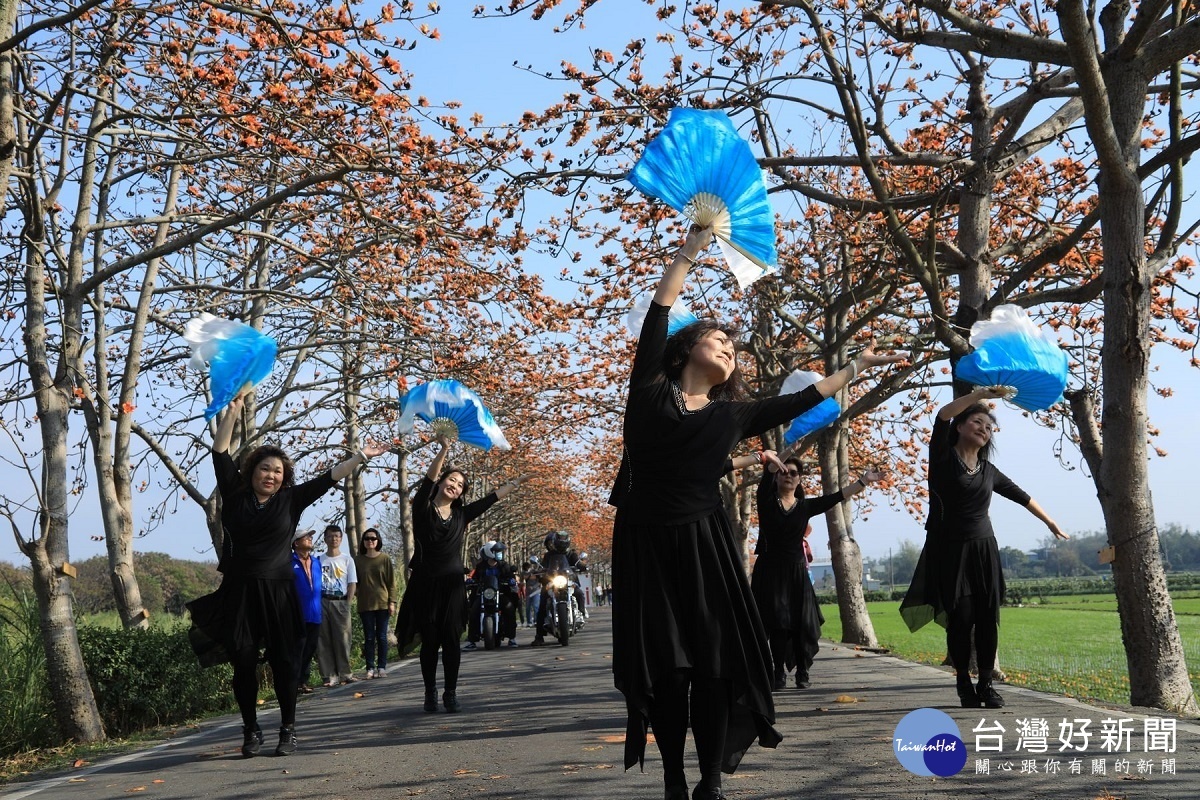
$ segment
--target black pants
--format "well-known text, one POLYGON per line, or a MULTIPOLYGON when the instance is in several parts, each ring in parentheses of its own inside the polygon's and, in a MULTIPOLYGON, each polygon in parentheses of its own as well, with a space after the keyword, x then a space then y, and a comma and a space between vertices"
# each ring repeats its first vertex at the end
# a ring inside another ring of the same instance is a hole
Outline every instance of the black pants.
POLYGON ((967 676, 970 662, 972 634, 973 630, 980 682, 989 683, 995 666, 998 643, 998 610, 994 604, 976 602, 970 594, 958 599, 953 610, 949 614, 947 632, 947 651, 959 676, 967 676))
MULTIPOLYGON (((266 648, 267 661, 271 668, 276 694, 280 708, 281 726, 291 726, 295 724, 298 685, 296 664, 299 659, 299 641, 291 652, 278 652, 278 648, 266 648)), ((245 726, 252 728, 257 725, 256 716, 259 684, 258 679, 259 650, 255 648, 242 650, 232 655, 233 674, 232 687, 245 726)))
POLYGON ((299 665, 296 681, 298 686, 302 684, 307 684, 310 677, 312 662, 318 645, 320 628, 320 623, 309 623, 305 622, 305 636, 300 650, 299 665))
POLYGON ((701 772, 701 785, 713 790, 721 788, 721 766, 729 720, 731 689, 729 682, 714 678, 698 678, 691 675, 689 670, 681 670, 654 685, 654 704, 650 712, 650 725, 663 762, 665 786, 686 786, 683 764, 683 753, 689 722, 692 730, 701 772))

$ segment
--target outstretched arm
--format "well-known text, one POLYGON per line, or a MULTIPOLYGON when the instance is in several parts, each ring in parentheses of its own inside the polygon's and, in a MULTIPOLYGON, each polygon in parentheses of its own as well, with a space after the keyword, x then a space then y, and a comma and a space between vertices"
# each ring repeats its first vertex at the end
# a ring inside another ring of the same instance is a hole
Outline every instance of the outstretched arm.
POLYGON ((522 484, 531 478, 532 474, 525 474, 502 484, 494 490, 498 500, 502 499, 512 492, 522 484))
POLYGON ((1035 499, 1030 498, 1029 502, 1025 506, 1033 515, 1043 522, 1057 539, 1067 540, 1071 537, 1061 530, 1057 524, 1042 508, 1035 499))
POLYGON ((372 458, 386 452, 389 448, 376 444, 367 444, 349 458, 335 466, 331 471, 332 478, 335 482, 339 481, 353 473, 356 468, 367 463, 372 458))
POLYGON ((684 243, 675 254, 659 283, 653 299, 655 303, 670 308, 680 294, 687 275, 699 255, 708 245, 712 237, 712 228, 693 225, 690 229, 684 243))
POLYGON ((876 366, 904 361, 905 357, 899 354, 877 354, 874 349, 873 340, 859 355, 846 366, 813 385, 822 397, 826 398, 830 397, 850 383, 858 374, 876 366))
POLYGON ((941 408, 938 412, 938 418, 945 420, 950 420, 974 404, 985 400, 1005 397, 1007 391, 1002 387, 979 387, 970 393, 957 398, 941 408))

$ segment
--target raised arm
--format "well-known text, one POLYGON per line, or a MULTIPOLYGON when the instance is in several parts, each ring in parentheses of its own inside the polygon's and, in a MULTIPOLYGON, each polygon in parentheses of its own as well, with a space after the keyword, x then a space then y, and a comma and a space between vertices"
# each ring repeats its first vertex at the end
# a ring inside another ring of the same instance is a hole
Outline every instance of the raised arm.
POLYGON ((227 406, 219 422, 214 435, 213 452, 220 453, 228 453, 231 445, 233 431, 237 420, 241 415, 243 409, 244 395, 240 394, 232 399, 227 406))
POLYGON ((815 388, 824 399, 830 397, 850 383, 858 374, 876 366, 904 361, 906 356, 898 354, 880 354, 875 352, 873 340, 859 355, 846 366, 814 384, 815 388))
POLYGON ((1071 537, 1061 530, 1057 524, 1042 508, 1035 499, 1031 498, 1025 506, 1033 515, 1043 522, 1057 539, 1067 540, 1071 537))
POLYGON ((712 228, 693 225, 690 229, 684 243, 675 254, 670 264, 662 276, 653 298, 655 303, 670 308, 681 292, 686 276, 700 254, 708 245, 712 238, 712 228))
POLYGON ((938 418, 945 420, 950 420, 974 404, 986 400, 1000 398, 1006 396, 1006 390, 1002 387, 979 387, 970 393, 954 399, 938 411, 938 418))
POLYGON ((525 482, 531 478, 532 474, 524 474, 506 482, 497 487, 495 491, 498 500, 501 500, 514 491, 525 482))
POLYGON ((436 482, 444 465, 448 451, 448 440, 443 436, 439 436, 436 441, 440 448, 426 472, 426 477, 432 482, 436 482))

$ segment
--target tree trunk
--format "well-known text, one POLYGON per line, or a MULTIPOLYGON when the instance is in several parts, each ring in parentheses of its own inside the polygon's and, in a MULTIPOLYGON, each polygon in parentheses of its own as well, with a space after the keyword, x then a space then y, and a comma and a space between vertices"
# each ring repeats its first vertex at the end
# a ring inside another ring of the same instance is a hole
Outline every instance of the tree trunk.
MULTIPOLYGON (((17 148, 15 117, 15 91, 13 83, 14 63, 17 53, 16 48, 11 48, 0 54, 0 186, 8 187, 13 168, 17 148)), ((21 3, 17 0, 0 0, 0 40, 6 40, 12 36, 21 3)))
MULTIPOLYGON (((851 522, 852 510, 848 503, 842 503, 826 512, 830 548, 835 579, 843 642, 877 648, 878 642, 867 608, 862 586, 862 557, 860 548, 854 539, 851 522)), ((848 431, 845 419, 840 419, 820 434, 818 441, 818 458, 821 470, 823 493, 837 492, 847 481, 848 465, 848 431)))
POLYGON ((399 498, 399 524, 396 532, 400 541, 400 552, 402 563, 397 565, 402 575, 406 575, 407 568, 414 554, 414 548, 411 509, 408 490, 409 484, 408 451, 401 449, 397 455, 397 490, 399 498))
MULTIPOLYGON (((41 492, 37 537, 22 546, 32 565, 34 589, 39 605, 41 635, 46 656, 50 690, 60 731, 65 738, 80 742, 94 742, 106 738, 81 653, 76 632, 70 573, 68 531, 69 514, 68 449, 67 436, 72 380, 64 364, 76 363, 73 352, 78 346, 78 334, 62 337, 58 380, 52 372, 46 327, 47 311, 44 295, 47 277, 40 247, 45 240, 37 202, 30 198, 26 219, 27 244, 25 256, 26 327, 24 334, 27 367, 34 394, 42 449, 41 492)), ((74 330, 79 331, 77 318, 74 330)))
MULTIPOLYGON (((1147 401, 1153 271, 1146 257, 1146 210, 1138 171, 1143 121, 1150 76, 1118 57, 1101 60, 1093 28, 1079 2, 1069 2, 1058 8, 1065 39, 1076 59, 1088 131, 1099 154, 1098 198, 1102 232, 1104 331, 1102 350, 1103 399, 1099 448, 1086 430, 1082 437, 1105 520, 1108 543, 1115 549, 1113 576, 1129 672, 1131 703, 1195 715, 1200 712, 1190 681, 1164 572, 1148 477, 1147 452, 1147 401)), ((1120 52, 1121 19, 1106 9, 1099 18, 1111 52, 1120 52)), ((1073 404, 1079 410, 1078 396, 1073 404)))

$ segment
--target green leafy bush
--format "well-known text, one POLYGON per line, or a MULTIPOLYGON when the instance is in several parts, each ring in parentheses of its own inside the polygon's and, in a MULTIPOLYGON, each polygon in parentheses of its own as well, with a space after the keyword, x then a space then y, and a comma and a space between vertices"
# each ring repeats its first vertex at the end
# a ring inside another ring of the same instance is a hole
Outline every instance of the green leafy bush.
POLYGON ((29 750, 52 746, 60 742, 47 680, 44 650, 40 637, 37 606, 31 592, 9 585, 0 600, 0 757, 5 757, 29 750))
POLYGON ((230 685, 232 670, 227 664, 205 670, 199 667, 188 641, 186 628, 117 630, 93 626, 81 626, 78 632, 85 663, 107 734, 112 737, 125 737, 132 733, 162 725, 178 724, 203 715, 233 710, 233 700, 230 685))

